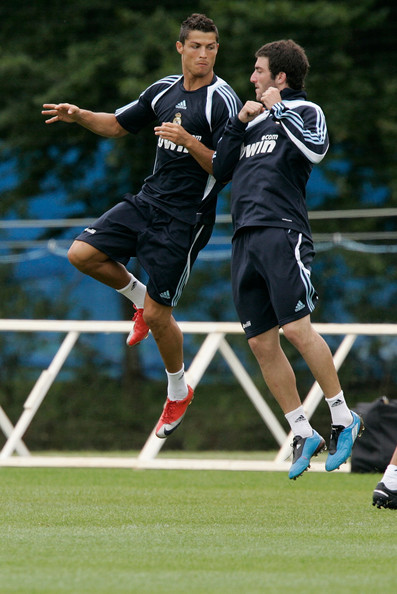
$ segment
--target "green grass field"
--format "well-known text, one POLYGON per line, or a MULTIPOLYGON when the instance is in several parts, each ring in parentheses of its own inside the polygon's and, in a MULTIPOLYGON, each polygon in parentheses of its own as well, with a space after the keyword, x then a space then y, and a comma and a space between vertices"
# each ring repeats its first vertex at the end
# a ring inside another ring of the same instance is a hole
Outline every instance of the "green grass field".
POLYGON ((170 471, 139 471, 102 469, 0 468, 1 528, 0 593, 76 594, 163 593, 287 593, 295 591, 309 593, 391 593, 396 591, 397 545, 397 512, 371 507, 372 492, 379 475, 328 474, 308 472, 297 481, 289 481, 284 472, 170 471))

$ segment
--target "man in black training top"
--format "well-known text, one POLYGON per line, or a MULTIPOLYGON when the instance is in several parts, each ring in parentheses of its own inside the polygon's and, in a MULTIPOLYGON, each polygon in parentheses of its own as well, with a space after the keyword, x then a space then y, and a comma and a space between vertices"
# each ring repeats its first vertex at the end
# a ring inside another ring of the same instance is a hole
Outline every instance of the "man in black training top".
POLYGON ((301 403, 293 370, 280 345, 279 329, 283 328, 284 335, 300 352, 323 391, 330 408, 332 420, 331 437, 326 469, 332 471, 349 458, 355 438, 362 429, 362 420, 347 407, 328 345, 312 326, 310 316, 316 305, 317 295, 311 282, 310 267, 314 252, 305 198, 306 185, 314 163, 319 163, 326 154, 329 142, 324 114, 319 106, 307 100, 303 87, 309 64, 304 50, 292 40, 282 40, 264 45, 257 51, 255 69, 250 80, 255 85, 256 101, 248 101, 239 113, 228 122, 213 159, 214 176, 220 181, 232 180, 232 211, 234 230, 232 249, 232 283, 235 306, 252 350, 257 359, 266 383, 286 416, 293 433, 293 461, 289 474, 290 479, 298 478, 309 466, 311 457, 324 449, 325 441, 311 426, 301 403))
POLYGON ((230 86, 215 75, 213 69, 219 45, 218 31, 213 21, 202 14, 193 14, 182 23, 176 47, 182 62, 182 75, 169 75, 149 86, 137 100, 117 110, 115 114, 88 111, 66 103, 44 105, 42 113, 48 117, 46 124, 61 121, 78 124, 99 135, 115 138, 140 131, 145 125, 158 121, 158 125, 154 128, 158 141, 153 173, 145 179, 143 187, 137 195, 125 195, 124 200, 103 215, 76 238, 69 251, 69 261, 82 272, 115 289, 132 301, 136 310, 133 329, 126 341, 131 347, 146 338, 150 328, 166 368, 168 383, 166 404, 156 428, 157 437, 165 438, 179 426, 193 397, 193 389, 185 383, 182 334, 172 315, 189 277, 192 266, 199 252, 209 241, 215 219, 216 198, 222 184, 216 182, 212 174, 212 155, 228 118, 239 111, 241 104, 230 86), (149 277, 147 288, 126 269, 130 257, 137 257, 149 277))

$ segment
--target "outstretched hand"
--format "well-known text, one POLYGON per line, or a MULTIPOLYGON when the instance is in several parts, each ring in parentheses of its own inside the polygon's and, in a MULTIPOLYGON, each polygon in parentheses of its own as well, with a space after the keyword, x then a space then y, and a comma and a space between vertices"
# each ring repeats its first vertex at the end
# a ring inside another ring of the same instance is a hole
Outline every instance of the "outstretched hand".
POLYGON ((45 121, 46 124, 50 124, 59 121, 63 121, 69 123, 77 121, 80 112, 80 108, 74 105, 67 103, 63 103, 59 104, 44 104, 43 106, 42 115, 49 116, 45 121))

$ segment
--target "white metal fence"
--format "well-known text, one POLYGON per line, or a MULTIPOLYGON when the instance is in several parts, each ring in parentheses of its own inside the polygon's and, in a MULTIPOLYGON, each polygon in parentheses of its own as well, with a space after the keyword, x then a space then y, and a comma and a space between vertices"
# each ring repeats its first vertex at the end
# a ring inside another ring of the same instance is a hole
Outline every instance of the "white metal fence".
MULTIPOLYGON (((216 353, 220 353, 239 383, 280 446, 274 461, 237 460, 164 458, 156 457, 166 440, 157 438, 153 429, 137 458, 95 457, 55 457, 31 455, 23 439, 26 431, 62 367, 82 333, 129 333, 131 322, 97 321, 71 321, 2 319, 0 323, 0 331, 64 333, 65 336, 48 368, 43 370, 26 400, 17 423, 13 426, 4 409, 0 405, 0 427, 6 437, 6 441, 0 453, 0 466, 76 466, 99 467, 208 469, 245 470, 285 470, 290 466, 286 459, 290 453, 291 434, 287 435, 228 342, 227 335, 243 333, 239 322, 179 322, 183 334, 202 334, 205 338, 186 373, 188 383, 195 389, 216 353)), ((338 370, 345 360, 358 336, 397 336, 397 324, 313 324, 320 335, 341 335, 341 342, 334 355, 335 366, 338 370)), ((311 417, 323 396, 321 389, 315 381, 303 403, 306 413, 311 417)), ((324 470, 322 463, 312 463, 312 470, 324 470)), ((345 465, 342 471, 349 471, 351 466, 345 465)))

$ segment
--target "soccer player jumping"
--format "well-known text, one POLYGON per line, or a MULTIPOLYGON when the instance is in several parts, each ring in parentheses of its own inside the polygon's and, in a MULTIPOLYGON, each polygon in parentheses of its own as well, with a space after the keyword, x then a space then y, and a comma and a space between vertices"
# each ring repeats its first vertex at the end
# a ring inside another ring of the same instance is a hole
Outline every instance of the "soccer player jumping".
POLYGON ((150 330, 156 342, 165 366, 168 379, 167 397, 164 409, 156 428, 157 437, 165 438, 179 426, 193 397, 193 389, 187 385, 184 373, 183 336, 172 314, 186 284, 199 251, 208 243, 214 224, 217 192, 223 187, 212 177, 212 155, 228 118, 239 111, 241 103, 229 85, 215 75, 213 70, 219 45, 218 31, 213 21, 202 14, 193 14, 182 23, 176 47, 182 62, 182 75, 169 75, 152 84, 135 100, 112 113, 92 112, 67 103, 43 105, 47 124, 58 122, 76 123, 99 135, 110 138, 118 138, 130 133, 135 134, 148 124, 158 122, 154 129, 158 140, 153 173, 146 178, 138 195, 127 194, 122 201, 104 214, 78 236, 69 250, 69 261, 82 272, 111 287, 132 301, 136 310, 133 329, 126 341, 131 347, 146 338, 150 330), (147 288, 126 269, 130 257, 136 257, 149 276, 147 288))
POLYGON ((362 419, 347 406, 328 345, 312 326, 310 316, 315 307, 317 294, 312 284, 310 267, 314 252, 305 198, 305 190, 313 165, 320 162, 327 152, 329 142, 324 114, 319 106, 307 100, 303 87, 309 64, 304 50, 291 40, 282 40, 264 45, 257 51, 255 68, 250 80, 255 85, 256 101, 247 101, 239 114, 230 119, 220 140, 213 158, 214 176, 221 181, 232 181, 231 205, 234 229, 232 248, 232 286, 235 305, 250 346, 259 364, 265 381, 284 413, 293 433, 293 459, 288 478, 295 479, 310 466, 310 459, 324 448, 325 440, 311 426, 304 410, 297 390, 295 374, 280 344, 279 328, 301 354, 323 391, 330 409, 332 426, 326 470, 331 471, 339 467, 350 456, 354 441, 363 428, 362 419))

